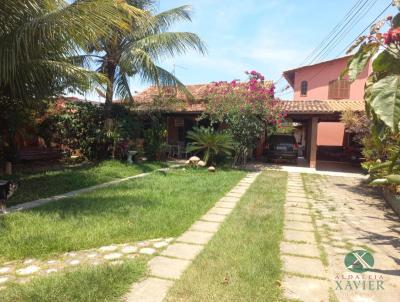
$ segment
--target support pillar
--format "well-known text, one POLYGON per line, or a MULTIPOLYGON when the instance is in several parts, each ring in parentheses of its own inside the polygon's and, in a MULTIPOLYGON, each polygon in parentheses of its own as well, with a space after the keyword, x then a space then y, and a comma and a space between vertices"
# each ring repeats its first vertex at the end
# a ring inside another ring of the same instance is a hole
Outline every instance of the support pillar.
POLYGON ((317 141, 318 121, 318 117, 312 117, 311 126, 310 153, 310 168, 316 168, 317 164, 317 141))

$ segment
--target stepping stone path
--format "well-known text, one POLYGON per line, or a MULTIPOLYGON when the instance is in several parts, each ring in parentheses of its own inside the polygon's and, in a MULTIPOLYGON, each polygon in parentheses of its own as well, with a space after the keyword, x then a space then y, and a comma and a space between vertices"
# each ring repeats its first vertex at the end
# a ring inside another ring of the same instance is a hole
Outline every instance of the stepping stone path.
POLYGON ((298 301, 315 302, 345 301, 352 302, 373 302, 400 301, 400 252, 398 248, 400 244, 399 234, 400 226, 399 219, 386 205, 382 198, 374 189, 364 186, 358 178, 304 174, 303 179, 299 173, 289 173, 285 209, 284 239, 281 244, 281 256, 284 271, 283 286, 285 298, 298 301), (352 272, 345 267, 344 260, 346 255, 355 250, 364 250, 372 252, 375 260, 373 270, 362 274, 352 272), (368 288, 368 281, 377 277, 382 277, 384 290, 376 290, 376 282, 374 290, 356 289, 344 289, 348 278, 361 278, 356 281, 366 280, 368 288), (339 279, 343 289, 338 288, 337 283, 339 279))
POLYGON ((329 283, 325 279, 327 273, 320 258, 320 253, 314 233, 315 229, 312 219, 309 203, 311 203, 305 192, 300 174, 289 173, 288 180, 288 190, 286 196, 285 209, 284 240, 281 244, 281 255, 285 276, 283 280, 284 293, 286 298, 295 300, 299 300, 309 302, 319 302, 324 301, 328 302, 329 296, 329 283))
POLYGON ((140 254, 151 255, 161 253, 163 249, 169 246, 176 238, 158 238, 154 239, 130 244, 118 244, 101 247, 94 249, 65 253, 55 259, 50 260, 28 259, 20 261, 12 261, 4 263, 0 263, 0 290, 5 288, 10 281, 24 283, 37 276, 47 275, 67 269, 75 268, 81 265, 98 265, 104 263, 118 264, 125 260, 128 260, 136 257, 140 254))
POLYGON ((181 165, 173 165, 168 168, 161 168, 156 170, 152 172, 143 173, 128 177, 119 179, 85 188, 80 189, 72 191, 62 194, 40 199, 27 202, 23 203, 7 208, 7 214, 13 212, 26 210, 38 207, 53 202, 67 198, 74 197, 81 194, 91 192, 100 189, 119 184, 133 179, 142 178, 147 176, 154 172, 160 171, 163 172, 167 171, 171 169, 180 167, 181 165))
POLYGON ((172 244, 167 247, 160 255, 155 257, 148 263, 149 267, 149 277, 132 285, 131 289, 124 299, 125 302, 158 302, 163 301, 168 291, 173 285, 175 280, 179 279, 185 270, 189 267, 192 262, 218 230, 220 226, 234 208, 250 186, 260 173, 249 173, 242 181, 215 204, 216 205, 197 221, 172 244))

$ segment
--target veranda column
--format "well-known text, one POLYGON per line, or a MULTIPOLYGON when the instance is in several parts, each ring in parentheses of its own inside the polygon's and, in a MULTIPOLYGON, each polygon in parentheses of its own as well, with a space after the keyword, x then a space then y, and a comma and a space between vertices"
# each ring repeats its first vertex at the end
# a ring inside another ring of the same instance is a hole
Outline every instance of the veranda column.
POLYGON ((310 167, 312 168, 316 168, 317 162, 317 141, 318 121, 318 117, 312 117, 311 128, 311 135, 310 161, 310 167))

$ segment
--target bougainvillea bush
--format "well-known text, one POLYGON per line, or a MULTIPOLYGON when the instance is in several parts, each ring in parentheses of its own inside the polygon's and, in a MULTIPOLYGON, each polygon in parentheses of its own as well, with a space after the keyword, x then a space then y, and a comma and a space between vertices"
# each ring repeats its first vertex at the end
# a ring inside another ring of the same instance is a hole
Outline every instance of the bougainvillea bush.
POLYGON ((211 124, 220 126, 226 132, 232 135, 235 142, 234 165, 246 164, 246 159, 251 155, 251 150, 256 147, 258 140, 265 134, 268 129, 271 131, 283 123, 285 116, 274 97, 274 85, 270 82, 266 82, 264 76, 256 71, 246 72, 248 80, 244 82, 234 80, 230 82, 216 82, 209 85, 208 90, 208 103, 203 118, 210 119, 211 124))
MULTIPOLYGON (((371 150, 370 154, 375 154, 376 158, 368 162, 364 165, 368 170, 372 179, 371 184, 380 185, 400 185, 400 134, 399 130, 400 126, 400 12, 395 17, 390 16, 378 22, 372 26, 369 35, 360 37, 356 42, 349 50, 350 53, 353 49, 359 49, 349 62, 347 67, 344 73, 349 77, 350 81, 354 81, 372 59, 372 65, 373 71, 366 82, 364 99, 365 99, 367 117, 371 120, 370 130, 370 134, 367 138, 368 144, 365 144, 366 151, 371 150)), ((400 10, 400 0, 394 0, 392 4, 400 10)))

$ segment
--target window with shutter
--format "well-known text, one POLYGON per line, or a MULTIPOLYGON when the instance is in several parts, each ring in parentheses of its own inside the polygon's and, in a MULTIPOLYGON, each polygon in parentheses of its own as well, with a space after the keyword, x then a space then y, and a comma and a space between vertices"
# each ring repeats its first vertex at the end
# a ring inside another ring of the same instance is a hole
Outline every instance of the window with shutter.
POLYGON ((349 99, 350 95, 350 84, 349 80, 343 79, 339 79, 341 80, 334 80, 329 82, 328 98, 331 99, 349 99))
POLYGON ((301 84, 301 96, 307 96, 308 86, 308 82, 306 81, 302 81, 301 84))

